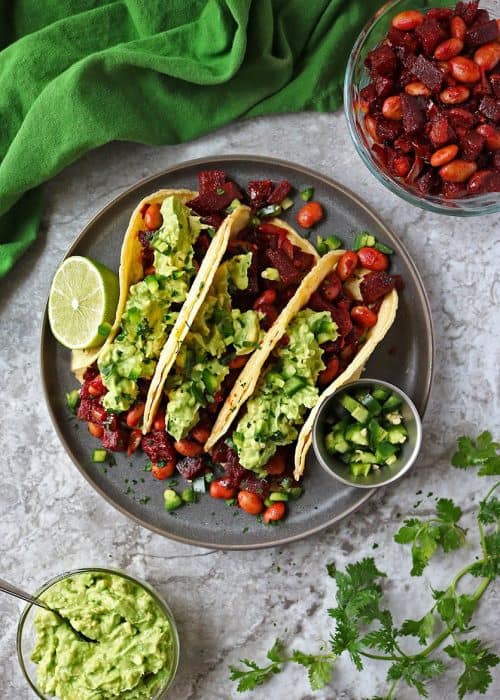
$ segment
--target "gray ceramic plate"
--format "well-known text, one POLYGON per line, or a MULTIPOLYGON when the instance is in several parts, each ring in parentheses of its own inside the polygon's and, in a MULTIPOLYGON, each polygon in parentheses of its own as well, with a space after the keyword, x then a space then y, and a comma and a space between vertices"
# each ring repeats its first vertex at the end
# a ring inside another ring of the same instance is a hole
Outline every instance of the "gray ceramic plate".
MULTIPOLYGON (((304 481, 305 492, 302 498, 292 504, 287 518, 277 526, 265 526, 237 509, 207 496, 196 505, 183 507, 173 514, 166 513, 163 506, 163 485, 142 469, 146 461, 143 453, 132 457, 116 454, 116 465, 108 468, 91 463, 91 453, 97 442, 87 433, 84 424, 69 416, 64 394, 77 386, 70 372, 70 354, 51 336, 46 312, 43 325, 41 343, 42 380, 49 409, 56 429, 67 451, 80 471, 99 493, 118 509, 144 526, 173 539, 201 546, 230 549, 261 548, 293 541, 324 529, 355 510, 369 498, 373 491, 365 492, 335 483, 316 462, 311 449, 304 481)), ((338 234, 349 248, 355 231, 368 230, 396 250, 392 271, 404 276, 406 287, 401 297, 397 318, 390 332, 370 359, 364 375, 386 380, 399 386, 411 396, 420 413, 424 413, 430 389, 433 369, 433 332, 429 306, 420 276, 401 242, 369 208, 353 194, 335 182, 300 166, 277 160, 250 156, 225 156, 219 158, 194 160, 171 168, 138 184, 106 206, 88 225, 67 253, 92 257, 117 270, 122 239, 131 213, 138 201, 151 192, 164 187, 180 187, 197 188, 197 174, 201 169, 222 168, 243 187, 250 180, 269 178, 275 181, 287 179, 299 190, 313 185, 316 198, 323 203, 327 216, 315 230, 312 236, 338 234)), ((286 217, 292 221, 301 201, 299 197, 286 217)))

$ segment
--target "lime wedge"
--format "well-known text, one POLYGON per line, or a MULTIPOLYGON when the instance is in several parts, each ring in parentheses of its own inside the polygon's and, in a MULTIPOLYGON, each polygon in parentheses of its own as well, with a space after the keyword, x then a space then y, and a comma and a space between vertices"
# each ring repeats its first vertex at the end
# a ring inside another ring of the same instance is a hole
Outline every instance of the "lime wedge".
POLYGON ((71 349, 80 349, 93 347, 104 344, 106 336, 102 328, 110 328, 114 321, 119 294, 119 283, 116 274, 101 264, 81 256, 73 256, 64 260, 54 276, 49 295, 48 308, 49 323, 54 336, 64 346, 71 349))

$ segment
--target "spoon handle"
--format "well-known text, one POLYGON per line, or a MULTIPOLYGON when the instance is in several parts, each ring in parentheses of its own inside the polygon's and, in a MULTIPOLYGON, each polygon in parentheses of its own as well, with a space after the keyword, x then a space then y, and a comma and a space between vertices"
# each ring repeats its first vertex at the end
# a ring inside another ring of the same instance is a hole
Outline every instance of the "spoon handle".
POLYGON ((49 608, 42 602, 21 589, 15 586, 4 579, 0 578, 0 591, 8 594, 45 609, 49 608))

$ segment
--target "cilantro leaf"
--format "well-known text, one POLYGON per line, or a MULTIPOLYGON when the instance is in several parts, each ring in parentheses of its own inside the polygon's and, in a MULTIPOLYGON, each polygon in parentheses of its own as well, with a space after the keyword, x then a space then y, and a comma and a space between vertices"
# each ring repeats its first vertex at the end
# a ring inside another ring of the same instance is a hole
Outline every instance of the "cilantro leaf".
POLYGON ((293 661, 307 668, 308 668, 308 677, 312 691, 321 689, 331 681, 332 673, 336 658, 332 655, 317 655, 305 654, 297 650, 294 650, 291 657, 293 661))
POLYGON ((406 657, 402 657, 400 660, 392 664, 388 671, 387 676, 388 680, 404 680, 410 687, 414 687, 421 696, 428 697, 424 681, 432 678, 442 673, 445 669, 444 664, 439 660, 432 660, 424 658, 406 657))
POLYGON ((481 469, 477 472, 480 476, 487 475, 500 475, 500 454, 497 453, 500 448, 500 443, 494 442, 491 435, 488 431, 483 431, 475 441, 469 437, 462 436, 458 438, 458 450, 452 457, 451 461, 454 467, 465 469, 469 467, 481 465, 481 469))
POLYGON ((485 536, 484 541, 485 539, 486 560, 482 562, 479 562, 471 567, 470 573, 475 576, 495 578, 496 576, 500 575, 500 532, 495 532, 485 536))
POLYGON ((495 497, 490 497, 489 499, 480 502, 480 508, 478 516, 479 521, 484 524, 491 524, 496 522, 500 520, 500 500, 495 497))
POLYGON ((436 607, 438 613, 443 621, 449 629, 457 629, 461 631, 466 631, 470 629, 470 622, 477 602, 472 596, 464 594, 457 595, 455 591, 447 591, 438 599, 436 607))
POLYGON ((435 626, 435 616, 431 611, 419 620, 408 619, 404 621, 399 633, 403 636, 412 636, 417 637, 421 645, 425 645, 428 639, 431 635, 435 626))
POLYGON ((483 695, 493 680, 489 669, 495 666, 500 662, 500 658, 481 645, 481 641, 477 639, 467 640, 457 641, 452 645, 447 646, 444 650, 450 657, 460 659, 464 664, 464 670, 458 681, 458 694, 461 700, 466 693, 477 691, 483 695))
POLYGON ((454 504, 452 500, 448 498, 440 498, 437 502, 436 507, 436 511, 438 518, 447 523, 457 523, 463 513, 460 507, 454 504))
POLYGON ((266 682, 271 676, 282 671, 282 666, 287 660, 283 655, 283 643, 277 638, 272 648, 268 651, 266 656, 272 663, 263 667, 259 667, 257 663, 245 658, 239 660, 248 669, 240 669, 234 666, 229 667, 231 680, 238 681, 237 690, 241 692, 252 690, 266 682))

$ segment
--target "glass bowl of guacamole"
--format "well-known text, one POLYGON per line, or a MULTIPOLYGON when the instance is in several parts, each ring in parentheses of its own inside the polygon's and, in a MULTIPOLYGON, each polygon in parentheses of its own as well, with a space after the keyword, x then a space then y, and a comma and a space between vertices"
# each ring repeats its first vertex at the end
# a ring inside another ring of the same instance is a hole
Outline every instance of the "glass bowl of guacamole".
POLYGON ((30 686, 41 700, 159 700, 164 698, 175 676, 179 657, 179 641, 174 618, 166 602, 147 584, 117 570, 97 568, 86 568, 65 573, 47 582, 35 595, 66 617, 74 628, 96 643, 82 641, 65 621, 52 613, 32 605, 25 606, 18 625, 17 646, 20 665, 30 686))

